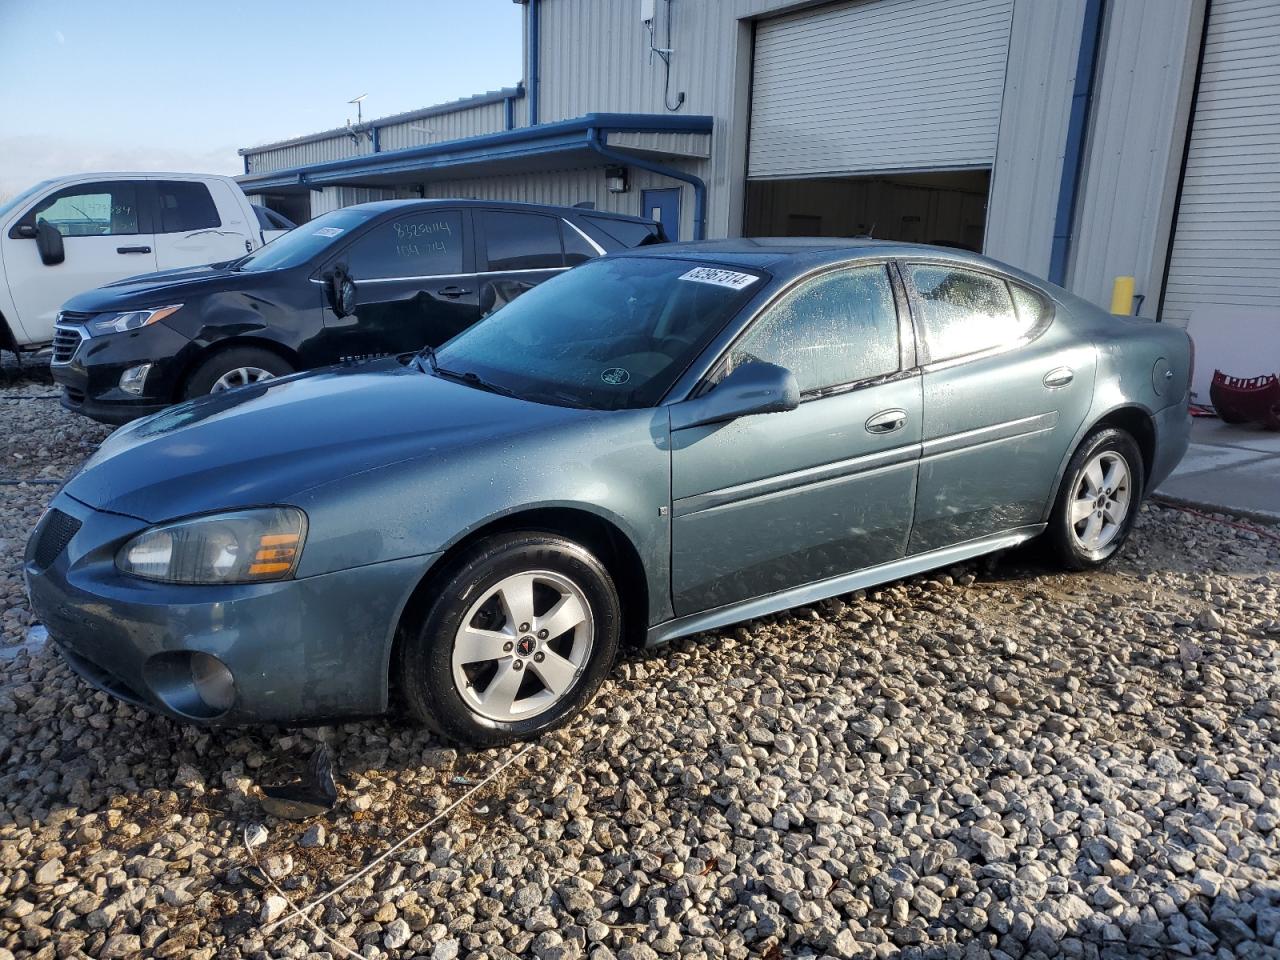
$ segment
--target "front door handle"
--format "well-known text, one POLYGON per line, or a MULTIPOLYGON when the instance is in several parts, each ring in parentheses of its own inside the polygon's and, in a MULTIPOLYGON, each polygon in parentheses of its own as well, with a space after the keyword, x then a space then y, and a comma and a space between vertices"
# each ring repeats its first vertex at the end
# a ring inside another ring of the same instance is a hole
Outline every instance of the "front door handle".
POLYGON ((1044 376, 1043 381, 1044 385, 1048 388, 1055 388, 1068 385, 1074 379, 1074 373, 1072 369, 1065 366, 1061 366, 1050 371, 1044 376))
POLYGON ((470 294, 471 291, 455 285, 442 288, 438 291, 439 295, 443 296, 447 298, 454 299, 470 294))
POLYGON ((868 433, 875 434, 886 434, 894 432, 904 427, 907 421, 907 412, 899 408, 894 408, 875 414, 866 421, 865 428, 868 433))
POLYGON ((151 246, 122 246, 117 248, 117 253, 122 254, 148 254, 152 252, 151 246))

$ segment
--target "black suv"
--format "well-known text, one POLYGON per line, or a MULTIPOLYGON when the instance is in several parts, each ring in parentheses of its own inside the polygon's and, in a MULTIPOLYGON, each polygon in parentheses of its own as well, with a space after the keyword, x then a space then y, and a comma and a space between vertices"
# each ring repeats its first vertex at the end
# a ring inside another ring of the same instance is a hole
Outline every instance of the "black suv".
POLYGON ((587 209, 461 200, 408 200, 367 203, 326 213, 239 260, 130 278, 71 298, 57 319, 52 376, 64 387, 63 406, 102 422, 123 423, 184 399, 332 363, 405 353, 440 344, 536 284, 596 255, 666 240, 659 223, 587 209))

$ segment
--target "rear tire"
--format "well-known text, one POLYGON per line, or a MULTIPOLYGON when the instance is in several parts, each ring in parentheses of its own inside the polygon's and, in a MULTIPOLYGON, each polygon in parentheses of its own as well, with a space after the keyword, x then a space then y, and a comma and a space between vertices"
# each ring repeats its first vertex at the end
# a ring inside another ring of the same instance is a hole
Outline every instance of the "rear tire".
POLYGON ((1088 435, 1076 451, 1068 465, 1049 522, 1047 541, 1056 559, 1067 569, 1079 571, 1101 567, 1118 552, 1132 530, 1143 496, 1144 465, 1140 449, 1130 433, 1112 427, 1100 427, 1088 435))
POLYGON ((400 649, 397 684, 411 716, 450 740, 473 746, 490 746, 535 737, 565 723, 589 702, 613 665, 621 638, 621 609, 616 589, 604 565, 582 546, 554 534, 530 531, 498 535, 478 542, 449 567, 433 589, 436 598, 418 628, 411 627, 400 649))
POLYGON ((185 400, 290 374, 296 371, 290 363, 271 351, 254 347, 234 347, 219 352, 202 362, 187 379, 184 394, 185 400))

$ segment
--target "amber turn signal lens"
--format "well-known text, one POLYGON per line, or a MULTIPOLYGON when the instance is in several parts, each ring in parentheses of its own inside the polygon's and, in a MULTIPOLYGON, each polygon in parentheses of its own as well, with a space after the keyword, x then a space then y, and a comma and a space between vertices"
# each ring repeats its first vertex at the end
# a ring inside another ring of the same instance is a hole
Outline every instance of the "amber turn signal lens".
POLYGON ((251 576, 262 576, 285 572, 291 568, 296 556, 299 535, 293 533, 264 535, 260 537, 259 546, 252 564, 248 571, 251 576))

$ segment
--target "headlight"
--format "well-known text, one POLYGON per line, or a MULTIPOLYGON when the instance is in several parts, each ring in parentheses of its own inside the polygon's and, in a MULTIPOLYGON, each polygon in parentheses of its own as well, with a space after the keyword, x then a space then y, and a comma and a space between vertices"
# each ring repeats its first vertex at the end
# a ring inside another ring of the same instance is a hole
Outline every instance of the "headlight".
POLYGON ((182 303, 157 308, 105 314, 94 319, 88 324, 93 334, 119 333, 137 329, 159 321, 171 315, 182 307, 182 303))
POLYGON ((280 580, 292 575, 300 555, 306 534, 306 518, 302 511, 292 507, 276 507, 204 516, 153 528, 135 537, 123 546, 116 557, 117 568, 125 573, 145 579, 173 583, 202 584, 246 583, 280 580))

